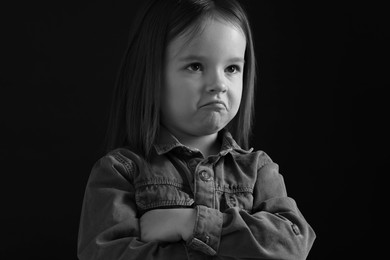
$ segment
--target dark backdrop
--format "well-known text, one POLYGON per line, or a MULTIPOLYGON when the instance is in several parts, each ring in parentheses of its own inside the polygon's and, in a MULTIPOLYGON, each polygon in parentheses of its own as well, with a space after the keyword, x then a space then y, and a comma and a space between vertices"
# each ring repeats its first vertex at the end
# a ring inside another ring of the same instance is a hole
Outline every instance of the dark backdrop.
MULTIPOLYGON (((253 147, 266 151, 279 166, 285 179, 289 195, 296 199, 302 212, 317 234, 317 239, 308 259, 352 259, 356 256, 371 259, 378 255, 382 245, 379 236, 387 222, 385 212, 386 204, 380 201, 382 194, 380 187, 385 175, 380 166, 387 158, 383 145, 386 95, 382 91, 387 82, 388 62, 384 40, 388 37, 385 8, 372 3, 360 4, 333 3, 312 1, 306 4, 269 1, 244 1, 252 22, 260 74, 257 92, 256 113, 253 147)), ((1 89, 1 228, 0 259, 76 259, 76 245, 79 219, 84 190, 92 165, 104 153, 102 148, 110 95, 127 37, 127 30, 136 5, 133 1, 31 1, 27 3, 15 2, 0 9, 1 19, 0 79, 1 89)))

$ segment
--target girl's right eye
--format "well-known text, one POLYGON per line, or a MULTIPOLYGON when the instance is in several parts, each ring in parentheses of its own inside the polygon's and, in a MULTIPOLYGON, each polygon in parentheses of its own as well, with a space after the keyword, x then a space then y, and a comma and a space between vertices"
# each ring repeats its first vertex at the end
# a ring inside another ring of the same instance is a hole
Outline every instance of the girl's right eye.
POLYGON ((199 63, 193 63, 189 65, 189 67, 188 65, 186 69, 191 71, 198 72, 202 71, 203 69, 201 64, 199 63))

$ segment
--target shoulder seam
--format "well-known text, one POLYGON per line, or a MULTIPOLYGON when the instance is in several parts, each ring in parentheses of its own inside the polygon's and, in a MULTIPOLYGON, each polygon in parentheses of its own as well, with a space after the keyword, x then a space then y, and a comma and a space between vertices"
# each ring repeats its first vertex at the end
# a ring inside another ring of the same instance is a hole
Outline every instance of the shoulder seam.
POLYGON ((115 150, 111 152, 110 151, 110 155, 114 157, 117 161, 123 165, 126 171, 126 172, 129 176, 129 177, 134 174, 135 168, 136 168, 135 163, 134 161, 130 159, 123 156, 119 151, 120 150, 115 150))
POLYGON ((259 159, 257 171, 258 169, 258 171, 266 165, 266 164, 271 163, 273 162, 271 158, 263 151, 258 151, 258 157, 259 159))

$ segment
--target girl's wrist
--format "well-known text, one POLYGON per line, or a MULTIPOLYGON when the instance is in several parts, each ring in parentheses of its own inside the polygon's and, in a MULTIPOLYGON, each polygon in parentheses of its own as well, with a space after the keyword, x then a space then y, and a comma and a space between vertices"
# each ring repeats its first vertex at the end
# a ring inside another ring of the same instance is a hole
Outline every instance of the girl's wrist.
POLYGON ((195 224, 196 214, 196 209, 190 208, 192 209, 182 209, 180 213, 180 223, 179 228, 180 228, 179 232, 183 240, 186 241, 192 237, 195 224))

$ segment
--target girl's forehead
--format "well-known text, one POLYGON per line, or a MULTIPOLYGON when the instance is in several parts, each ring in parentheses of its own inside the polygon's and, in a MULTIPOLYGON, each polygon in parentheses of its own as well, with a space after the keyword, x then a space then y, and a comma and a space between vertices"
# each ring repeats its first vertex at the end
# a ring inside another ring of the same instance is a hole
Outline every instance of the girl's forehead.
POLYGON ((205 30, 206 29, 217 23, 220 24, 230 27, 236 30, 240 31, 244 34, 242 29, 240 25, 239 24, 225 18, 217 15, 215 15, 208 17, 204 17, 195 22, 188 28, 181 33, 178 37, 186 37, 189 39, 195 38, 202 34, 205 30))
POLYGON ((242 29, 237 25, 229 21, 221 19, 214 18, 205 20, 200 24, 195 26, 195 25, 185 31, 181 34, 171 40, 168 45, 168 56, 176 56, 184 52, 190 52, 209 47, 212 45, 214 46, 219 44, 222 47, 230 44, 240 42, 246 45, 246 38, 244 33, 242 29))

